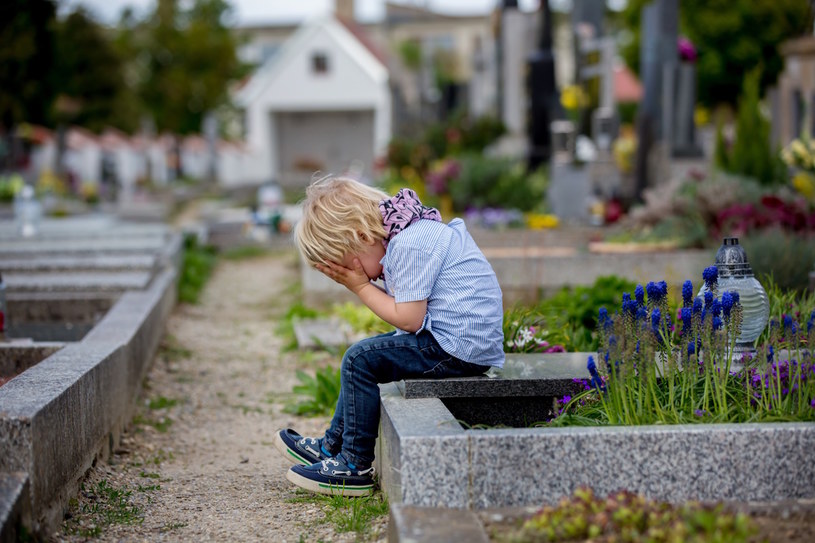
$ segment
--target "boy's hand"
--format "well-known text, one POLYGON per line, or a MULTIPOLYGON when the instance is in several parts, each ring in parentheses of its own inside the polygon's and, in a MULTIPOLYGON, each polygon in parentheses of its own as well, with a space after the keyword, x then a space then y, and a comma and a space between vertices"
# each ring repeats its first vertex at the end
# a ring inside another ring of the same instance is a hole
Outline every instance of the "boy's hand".
POLYGON ((356 294, 364 287, 370 284, 370 280, 366 274, 360 261, 357 257, 353 259, 353 269, 344 267, 343 265, 329 261, 322 265, 316 265, 316 269, 335 281, 343 285, 356 294))

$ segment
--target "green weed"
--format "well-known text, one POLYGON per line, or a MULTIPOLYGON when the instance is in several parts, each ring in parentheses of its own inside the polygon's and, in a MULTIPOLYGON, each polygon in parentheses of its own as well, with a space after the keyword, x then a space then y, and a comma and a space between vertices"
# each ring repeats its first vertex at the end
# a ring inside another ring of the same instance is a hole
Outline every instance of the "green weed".
POLYGON ((333 414, 339 395, 341 375, 341 371, 330 366, 317 370, 314 377, 301 370, 296 370, 296 375, 301 384, 294 386, 292 392, 304 398, 299 401, 287 404, 283 411, 290 413, 310 416, 329 415, 333 414))
POLYGON ((153 410, 166 409, 177 405, 178 401, 177 399, 171 399, 161 396, 160 397, 151 399, 148 402, 148 409, 153 410))
POLYGON ((186 236, 184 242, 184 249, 182 259, 182 265, 178 287, 178 298, 180 302, 195 304, 198 302, 201 291, 209 278, 215 266, 217 258, 214 247, 199 245, 195 236, 186 236))
POLYGON ((324 506, 326 513, 323 523, 331 523, 335 528, 337 532, 355 532, 358 538, 367 539, 370 534, 371 525, 373 521, 388 514, 389 508, 387 498, 383 492, 377 492, 367 497, 349 498, 338 495, 325 495, 309 493, 299 490, 296 495, 286 501, 290 503, 312 503, 324 506))

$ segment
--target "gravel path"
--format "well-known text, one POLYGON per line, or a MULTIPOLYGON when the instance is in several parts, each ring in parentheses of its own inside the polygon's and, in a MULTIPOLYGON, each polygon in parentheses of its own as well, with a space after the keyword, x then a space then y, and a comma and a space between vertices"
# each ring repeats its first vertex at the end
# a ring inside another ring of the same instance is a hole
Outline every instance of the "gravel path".
POLYGON ((303 418, 282 412, 295 381, 295 369, 312 367, 326 361, 318 356, 281 352, 282 340, 274 333, 280 318, 293 300, 292 288, 297 279, 295 254, 288 252, 246 260, 220 262, 202 295, 199 305, 178 305, 169 319, 166 336, 145 383, 135 416, 115 456, 91 469, 60 533, 53 535, 53 541, 301 541, 347 541, 384 539, 387 516, 378 517, 364 537, 352 532, 337 533, 335 523, 325 521, 331 506, 295 489, 284 477, 290 465, 273 447, 272 438, 279 428, 292 426, 306 435, 320 435, 329 421, 324 418, 303 418))

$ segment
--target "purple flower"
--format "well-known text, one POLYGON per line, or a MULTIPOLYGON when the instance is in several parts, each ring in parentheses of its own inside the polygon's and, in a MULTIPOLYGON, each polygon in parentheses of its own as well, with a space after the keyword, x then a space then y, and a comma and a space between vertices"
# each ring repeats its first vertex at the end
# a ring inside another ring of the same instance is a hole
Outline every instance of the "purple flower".
POLYGON ((717 283, 718 277, 718 270, 716 266, 711 266, 703 269, 703 278, 706 285, 708 289, 712 289, 717 283))
POLYGON ((641 284, 637 284, 635 290, 635 298, 638 305, 643 306, 644 304, 644 290, 641 284))
POLYGON ((691 280, 686 280, 683 284, 682 290, 683 304, 684 307, 688 307, 692 305, 693 299, 693 288, 691 280))
POLYGON ((697 59, 697 52, 695 47, 692 42, 688 39, 684 37, 679 37, 677 43, 677 49, 679 54, 680 60, 687 62, 695 62, 697 59))
POLYGON ((813 398, 810 404, 812 408, 815 408, 815 398, 813 398))
POLYGON ((689 357, 695 353, 695 346, 694 342, 691 341, 687 346, 687 353, 689 357))
POLYGON ((695 409, 694 412, 695 416, 699 417, 703 417, 708 413, 704 410, 700 409, 695 409))

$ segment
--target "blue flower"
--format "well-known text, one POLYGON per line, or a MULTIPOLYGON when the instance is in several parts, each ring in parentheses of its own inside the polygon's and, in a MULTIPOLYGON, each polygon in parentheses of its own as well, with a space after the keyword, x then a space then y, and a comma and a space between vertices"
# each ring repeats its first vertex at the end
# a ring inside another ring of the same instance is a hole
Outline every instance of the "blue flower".
POLYGON ((691 306, 693 301, 693 288, 691 280, 687 280, 683 283, 682 292, 683 302, 683 306, 686 307, 691 306))
POLYGON ((587 368, 591 376, 591 385, 600 390, 605 392, 605 387, 599 374, 597 370, 595 361, 593 356, 588 356, 587 368))
POLYGON ((702 311, 703 305, 702 307, 702 302, 701 298, 698 298, 694 299, 692 310, 693 314, 700 314, 702 311))
POLYGON ((710 309, 712 303, 714 299, 712 292, 708 291, 706 291, 704 295, 704 305, 705 309, 710 309))
POLYGON ((644 305, 644 294, 645 296, 644 290, 641 284, 637 284, 635 290, 635 298, 637 302, 637 304, 641 306, 644 305))
POLYGON ((723 313, 725 318, 729 318, 733 304, 733 300, 732 293, 728 291, 723 293, 721 299, 721 305, 723 313))
POLYGON ((598 322, 600 326, 603 330, 607 331, 611 329, 613 323, 611 318, 609 317, 607 309, 604 307, 600 307, 598 314, 598 322))
POLYGON ((636 302, 630 299, 630 296, 628 300, 624 300, 623 305, 623 309, 622 307, 624 313, 629 315, 633 318, 636 318, 637 314, 637 306, 636 302))
POLYGON ((661 312, 659 308, 654 308, 651 315, 651 326, 655 333, 659 333, 658 332, 661 316, 661 312))
POLYGON ((721 328, 722 326, 722 320, 719 316, 714 316, 712 319, 712 326, 713 330, 717 330, 721 328))
POLYGON ((622 303, 624 307, 625 303, 631 300, 631 297, 630 293, 626 292, 625 291, 622 295, 622 303))
POLYGON ((646 319, 647 317, 647 311, 645 307, 641 307, 637 309, 636 314, 636 320, 638 321, 642 321, 646 319))
POLYGON ((718 276, 718 270, 716 266, 711 266, 703 269, 703 278, 706 285, 710 290, 717 284, 718 276))
POLYGON ((662 298, 661 294, 661 290, 658 284, 653 282, 649 282, 646 286, 646 290, 648 295, 649 302, 654 304, 658 304, 662 298))
POLYGON ((695 353, 695 345, 693 341, 691 341, 687 346, 687 353, 689 357, 695 353))
POLYGON ((690 333, 691 328, 692 316, 692 312, 691 308, 687 307, 683 307, 681 310, 681 317, 683 324, 683 333, 690 333))
POLYGON ((769 345, 768 349, 767 360, 768 364, 773 362, 774 353, 774 349, 772 345, 769 345))
POLYGON ((784 314, 783 317, 783 329, 785 334, 788 333, 794 334, 797 333, 797 323, 794 322, 791 315, 784 314))
POLYGON ((668 287, 667 282, 663 280, 658 283, 658 287, 661 297, 661 299, 665 299, 667 297, 668 293, 668 287))
POLYGON ((711 303, 711 305, 710 309, 713 316, 716 317, 720 316, 722 311, 722 306, 719 300, 718 299, 714 299, 711 303))
POLYGON ((733 300, 733 304, 734 306, 740 304, 740 296, 738 292, 736 291, 731 291, 731 295, 733 300))

